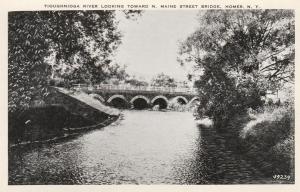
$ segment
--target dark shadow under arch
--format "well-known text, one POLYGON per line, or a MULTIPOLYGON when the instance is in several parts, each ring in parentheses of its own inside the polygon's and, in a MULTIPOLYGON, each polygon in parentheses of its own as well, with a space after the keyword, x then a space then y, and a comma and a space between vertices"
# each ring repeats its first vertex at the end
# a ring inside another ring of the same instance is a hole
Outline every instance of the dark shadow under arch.
POLYGON ((159 107, 159 109, 166 109, 168 107, 168 103, 165 99, 161 98, 158 98, 153 101, 153 106, 158 105, 159 107))
POLYGON ((116 97, 112 99, 109 103, 109 105, 116 108, 123 109, 128 108, 128 106, 127 101, 122 98, 118 97, 116 97))
POLYGON ((148 102, 143 98, 139 98, 135 99, 132 103, 134 109, 139 109, 139 110, 143 109, 148 108, 148 102))

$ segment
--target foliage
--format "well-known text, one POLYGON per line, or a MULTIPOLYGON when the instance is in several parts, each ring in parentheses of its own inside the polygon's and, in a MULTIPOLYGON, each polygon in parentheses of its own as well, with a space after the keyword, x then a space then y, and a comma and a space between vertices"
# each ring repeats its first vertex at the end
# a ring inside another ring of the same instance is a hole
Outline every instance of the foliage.
POLYGON ((121 66, 117 64, 112 64, 110 68, 110 74, 109 78, 105 79, 103 82, 103 83, 110 84, 119 85, 121 83, 125 82, 130 76, 126 71, 126 66, 121 66))
POLYGON ((148 86, 148 82, 136 79, 135 77, 132 77, 130 78, 126 80, 125 79, 125 83, 129 84, 133 86, 148 86))
POLYGON ((293 164, 294 146, 294 106, 287 104, 287 105, 274 108, 267 108, 262 112, 253 115, 253 119, 245 125, 241 131, 240 136, 240 143, 244 150, 247 157, 253 161, 262 171, 270 176, 276 174, 282 174, 291 175, 292 168, 293 164))
MULTIPOLYGON (((9 53, 8 67, 9 83, 8 87, 9 95, 9 110, 14 110, 18 107, 28 107, 31 101, 36 98, 41 98, 47 94, 47 83, 50 78, 56 77, 61 78, 67 83, 98 83, 109 77, 116 72, 116 67, 111 65, 114 51, 120 43, 121 34, 117 29, 117 24, 114 11, 93 10, 95 11, 57 11, 13 12, 9 13, 8 25, 9 29, 8 38, 9 53)), ((130 18, 135 11, 128 11, 124 11, 126 16, 130 18)), ((138 14, 142 11, 136 11, 138 14)))
POLYGON ((43 58, 47 57, 49 54, 47 50, 49 42, 42 34, 47 34, 47 29, 42 26, 44 25, 36 25, 37 22, 42 22, 37 17, 37 13, 22 12, 24 13, 10 12, 9 16, 8 49, 9 47, 8 62, 8 100, 9 110, 13 110, 20 106, 28 106, 29 103, 34 95, 41 94, 39 95, 47 94, 45 89, 47 82, 47 77, 50 73, 49 66, 45 65, 43 58))
POLYGON ((129 74, 126 71, 126 66, 122 66, 115 64, 116 65, 112 65, 111 72, 111 78, 115 78, 119 80, 120 81, 124 81, 129 78, 129 74))
POLYGON ((175 111, 185 111, 189 110, 189 106, 182 104, 178 103, 178 101, 176 100, 170 100, 168 103, 168 109, 175 111))
POLYGON ((151 86, 155 86, 162 87, 164 86, 169 87, 176 87, 177 85, 176 86, 176 81, 171 77, 163 73, 161 73, 157 75, 151 80, 151 86))
POLYGON ((190 87, 187 81, 177 81, 177 86, 186 88, 190 88, 190 87))
POLYGON ((283 83, 294 81, 294 57, 295 53, 294 46, 295 40, 294 17, 294 12, 289 10, 210 10, 199 13, 199 28, 181 44, 179 61, 183 65, 188 64, 192 64, 198 73, 195 84, 199 91, 201 100, 199 110, 199 115, 208 116, 213 119, 218 126, 227 122, 232 115, 245 112, 249 107, 256 108, 263 104, 260 97, 265 95, 266 90, 277 89, 281 87, 283 83))

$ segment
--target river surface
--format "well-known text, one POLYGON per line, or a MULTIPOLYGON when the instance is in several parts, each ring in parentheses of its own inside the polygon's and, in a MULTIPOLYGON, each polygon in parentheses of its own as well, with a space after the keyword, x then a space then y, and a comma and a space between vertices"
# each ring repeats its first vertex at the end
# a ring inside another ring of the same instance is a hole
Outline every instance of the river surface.
POLYGON ((105 128, 85 133, 75 138, 62 142, 51 144, 45 144, 39 147, 35 147, 16 150, 10 154, 9 165, 9 183, 12 184, 185 184, 189 183, 189 175, 193 173, 193 169, 198 151, 199 132, 192 114, 188 112, 166 112, 148 111, 123 111, 123 117, 105 128))

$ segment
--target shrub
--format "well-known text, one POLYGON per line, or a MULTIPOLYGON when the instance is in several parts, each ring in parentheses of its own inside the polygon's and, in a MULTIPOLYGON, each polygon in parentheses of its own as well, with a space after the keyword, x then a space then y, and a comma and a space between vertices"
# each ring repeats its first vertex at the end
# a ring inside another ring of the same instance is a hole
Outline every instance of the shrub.
POLYGON ((168 108, 175 111, 186 111, 188 109, 187 106, 188 105, 181 104, 176 101, 170 101, 168 104, 168 108))
POLYGON ((293 163, 294 147, 294 113, 293 106, 289 105, 285 106, 281 106, 276 108, 272 107, 273 108, 266 107, 264 113, 258 113, 253 115, 254 119, 248 122, 243 128, 240 133, 240 142, 246 156, 258 166, 265 174, 269 176, 275 174, 285 174, 290 175, 292 170, 293 163))

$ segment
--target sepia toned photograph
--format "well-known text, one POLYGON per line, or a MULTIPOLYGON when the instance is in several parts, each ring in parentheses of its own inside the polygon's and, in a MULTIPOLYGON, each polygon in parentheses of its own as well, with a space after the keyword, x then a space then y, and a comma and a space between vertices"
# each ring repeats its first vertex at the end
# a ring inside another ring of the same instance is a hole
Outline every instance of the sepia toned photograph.
POLYGON ((8 11, 8 185, 156 185, 160 184, 175 185, 258 184, 295 184, 295 176, 295 11, 287 9, 241 9, 135 10, 94 10, 8 11))

